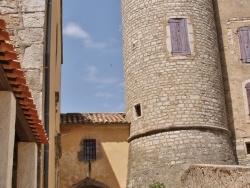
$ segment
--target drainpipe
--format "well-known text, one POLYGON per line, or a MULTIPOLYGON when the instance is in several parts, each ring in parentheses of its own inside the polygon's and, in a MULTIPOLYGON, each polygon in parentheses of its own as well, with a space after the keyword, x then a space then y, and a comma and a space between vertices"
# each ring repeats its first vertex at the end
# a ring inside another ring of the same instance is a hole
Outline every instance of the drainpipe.
MULTIPOLYGON (((45 70, 45 100, 44 115, 45 129, 47 133, 47 134, 49 138, 49 117, 50 91, 50 51, 51 33, 51 29, 52 5, 52 0, 47 0, 47 11, 46 30, 46 39, 45 44, 46 42, 45 51, 45 70)), ((48 188, 49 184, 49 179, 48 175, 49 169, 49 145, 45 145, 44 150, 44 188, 48 188)))

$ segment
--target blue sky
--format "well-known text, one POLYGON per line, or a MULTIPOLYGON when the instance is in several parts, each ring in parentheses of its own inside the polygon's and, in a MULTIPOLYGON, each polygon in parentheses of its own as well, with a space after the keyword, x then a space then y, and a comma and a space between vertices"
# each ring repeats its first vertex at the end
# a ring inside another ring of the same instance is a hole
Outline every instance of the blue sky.
POLYGON ((121 13, 121 4, 119 0, 63 0, 63 33, 64 63, 62 67, 62 101, 61 112, 124 112, 124 95, 123 76, 122 53, 121 13))

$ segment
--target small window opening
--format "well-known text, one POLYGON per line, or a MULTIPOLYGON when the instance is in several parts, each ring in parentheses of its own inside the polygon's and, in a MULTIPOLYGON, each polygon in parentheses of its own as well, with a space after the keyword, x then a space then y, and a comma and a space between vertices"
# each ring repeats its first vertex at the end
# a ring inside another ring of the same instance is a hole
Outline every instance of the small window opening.
POLYGON ((246 143, 246 148, 247 154, 250 154, 250 143, 246 143))
POLYGON ((140 117, 141 115, 141 108, 140 104, 138 104, 134 106, 135 110, 135 113, 136 117, 140 117))
POLYGON ((84 142, 84 160, 89 161, 97 160, 96 159, 96 140, 94 139, 85 139, 84 142))

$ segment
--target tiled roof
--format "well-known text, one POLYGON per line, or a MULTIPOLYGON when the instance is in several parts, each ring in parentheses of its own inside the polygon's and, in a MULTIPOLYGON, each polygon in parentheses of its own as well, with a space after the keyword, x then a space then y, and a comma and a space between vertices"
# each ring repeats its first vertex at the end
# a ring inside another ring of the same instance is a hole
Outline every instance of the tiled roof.
POLYGON ((48 144, 48 138, 45 131, 42 123, 38 116, 38 113, 32 97, 26 82, 26 78, 20 64, 17 60, 17 54, 15 53, 13 45, 6 42, 10 40, 9 34, 5 29, 5 24, 4 20, 0 19, 0 63, 1 63, 9 83, 18 103, 19 103, 27 121, 33 134, 35 138, 38 143, 48 144))
POLYGON ((126 124, 130 123, 126 120, 125 115, 125 113, 67 113, 65 114, 61 114, 61 125, 74 124, 126 124))

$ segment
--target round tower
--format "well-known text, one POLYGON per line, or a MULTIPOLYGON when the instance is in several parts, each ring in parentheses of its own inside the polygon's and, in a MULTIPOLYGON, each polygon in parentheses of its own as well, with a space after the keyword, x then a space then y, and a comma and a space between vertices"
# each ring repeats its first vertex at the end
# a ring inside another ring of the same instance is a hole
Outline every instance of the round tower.
POLYGON ((227 126, 225 105, 218 47, 212 0, 122 0, 123 22, 123 38, 126 104, 126 115, 131 123, 128 179, 127 184, 128 188, 146 187, 155 180, 171 186, 180 184, 180 177, 188 164, 234 164, 235 160, 231 146, 230 133, 227 126))

